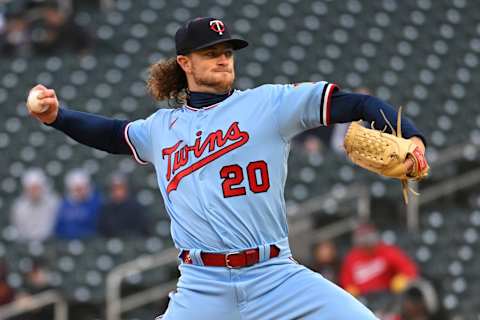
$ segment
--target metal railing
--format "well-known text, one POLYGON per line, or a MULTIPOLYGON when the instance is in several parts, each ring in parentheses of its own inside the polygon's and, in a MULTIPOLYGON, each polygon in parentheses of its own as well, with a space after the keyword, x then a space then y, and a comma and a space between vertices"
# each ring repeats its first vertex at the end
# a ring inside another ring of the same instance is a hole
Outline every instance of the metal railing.
POLYGON ((54 290, 50 290, 26 297, 18 299, 4 306, 0 307, 0 320, 5 320, 40 309, 50 305, 54 305, 54 316, 53 320, 68 320, 68 307, 66 301, 61 294, 54 290))
POLYGON ((162 267, 177 262, 178 252, 176 248, 170 248, 156 255, 152 255, 142 256, 131 261, 120 265, 116 267, 107 275, 106 284, 106 320, 121 320, 121 314, 134 309, 158 300, 166 295, 176 287, 176 280, 153 287, 125 297, 121 297, 121 284, 124 279, 133 275, 139 274, 147 270, 162 267))
POLYGON ((356 201, 356 212, 361 220, 368 220, 370 215, 371 205, 371 199, 369 190, 366 186, 359 184, 355 184, 346 188, 343 197, 338 197, 332 190, 332 192, 314 197, 306 201, 299 206, 289 210, 289 216, 293 216, 289 229, 291 237, 293 237, 298 234, 301 234, 310 228, 310 221, 303 219, 299 219, 296 217, 305 217, 319 211, 325 203, 334 199, 338 202, 342 202, 351 200, 356 201))
POLYGON ((453 178, 445 180, 422 190, 421 193, 421 197, 412 197, 414 201, 407 207, 407 224, 410 231, 417 231, 419 228, 419 222, 420 206, 442 198, 442 197, 450 195, 464 189, 480 184, 480 168, 477 168, 453 178))
MULTIPOLYGON (((407 226, 410 231, 418 231, 419 225, 420 206, 434 201, 451 194, 470 187, 480 183, 480 169, 475 169, 458 176, 445 180, 421 190, 419 198, 415 196, 410 197, 410 201, 407 207, 407 226)), ((465 144, 453 146, 438 153, 435 158, 430 162, 431 170, 434 170, 439 167, 465 158, 465 153, 475 153, 480 151, 480 146, 468 143, 465 144)), ((411 186, 418 191, 418 183, 412 183, 411 186)))

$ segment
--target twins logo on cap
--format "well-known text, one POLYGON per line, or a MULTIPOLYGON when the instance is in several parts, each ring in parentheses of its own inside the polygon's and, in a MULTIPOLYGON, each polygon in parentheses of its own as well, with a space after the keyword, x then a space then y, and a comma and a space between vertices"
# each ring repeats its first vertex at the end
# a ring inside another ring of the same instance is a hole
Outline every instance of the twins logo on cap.
POLYGON ((189 21, 183 26, 178 29, 175 35, 175 42, 177 55, 184 55, 197 50, 204 49, 210 46, 226 42, 230 43, 233 49, 236 50, 246 47, 249 43, 244 40, 236 37, 231 37, 227 24, 218 18, 207 17, 205 18, 197 18, 189 21))
POLYGON ((225 30, 225 27, 223 22, 219 20, 214 20, 210 21, 210 29, 216 32, 220 35, 222 35, 225 30))

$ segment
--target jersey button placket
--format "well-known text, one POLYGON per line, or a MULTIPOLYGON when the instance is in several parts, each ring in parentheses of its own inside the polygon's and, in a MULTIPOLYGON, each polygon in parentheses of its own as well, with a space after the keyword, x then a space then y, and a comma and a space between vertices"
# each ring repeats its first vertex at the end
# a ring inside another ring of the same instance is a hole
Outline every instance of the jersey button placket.
POLYGON ((195 128, 198 130, 202 129, 201 128, 201 124, 202 112, 201 110, 199 111, 197 111, 195 119, 196 124, 195 128))

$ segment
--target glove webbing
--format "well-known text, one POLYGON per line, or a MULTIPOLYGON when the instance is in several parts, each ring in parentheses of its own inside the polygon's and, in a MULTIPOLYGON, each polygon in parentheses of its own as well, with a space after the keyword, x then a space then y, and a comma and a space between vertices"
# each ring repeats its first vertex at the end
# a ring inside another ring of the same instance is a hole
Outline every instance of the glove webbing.
MULTIPOLYGON (((401 117, 402 107, 400 106, 399 108, 397 120, 397 130, 395 131, 393 127, 389 121, 386 117, 383 111, 384 110, 379 109, 386 122, 394 135, 400 138, 402 138, 401 125, 401 117)), ((409 185, 408 179, 401 179, 402 191, 403 197, 406 204, 408 205, 408 191, 417 196, 421 195, 420 194, 412 188, 409 185)), ((385 131, 385 127, 383 131, 385 131)), ((373 122, 372 125, 373 127, 373 122)))

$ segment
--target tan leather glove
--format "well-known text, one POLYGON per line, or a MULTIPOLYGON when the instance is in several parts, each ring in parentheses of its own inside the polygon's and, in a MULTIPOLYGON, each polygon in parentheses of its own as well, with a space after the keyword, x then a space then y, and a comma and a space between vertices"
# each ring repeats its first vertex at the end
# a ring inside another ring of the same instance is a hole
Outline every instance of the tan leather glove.
POLYGON ((422 150, 412 140, 401 138, 401 110, 400 108, 397 124, 397 131, 395 135, 372 129, 365 128, 358 122, 351 123, 345 137, 344 144, 345 149, 348 156, 354 163, 368 170, 384 176, 400 179, 402 183, 403 194, 406 203, 408 203, 408 179, 420 180, 426 177, 428 174, 429 167, 422 150), (412 171, 408 172, 405 163, 407 157, 413 160, 414 164, 412 171))

